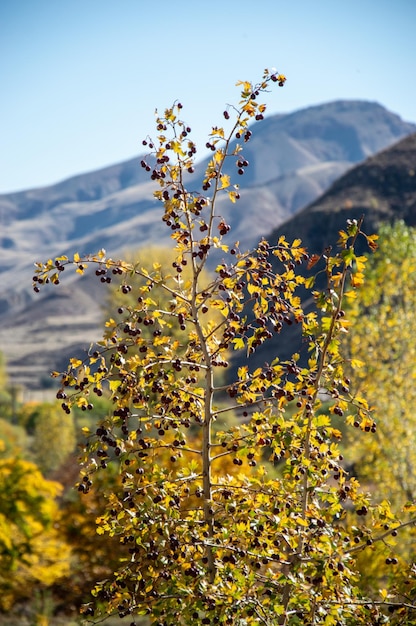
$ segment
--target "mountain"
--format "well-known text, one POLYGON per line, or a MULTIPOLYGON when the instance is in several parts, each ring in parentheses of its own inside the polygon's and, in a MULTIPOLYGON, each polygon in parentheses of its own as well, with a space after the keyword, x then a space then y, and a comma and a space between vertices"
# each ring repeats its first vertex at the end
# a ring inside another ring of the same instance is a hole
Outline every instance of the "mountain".
POLYGON ((368 233, 376 232, 382 222, 404 221, 410 226, 416 226, 416 132, 355 167, 335 181, 325 193, 272 232, 270 239, 274 240, 284 233, 288 240, 299 237, 312 253, 320 253, 326 246, 335 244, 338 238, 338 231, 344 227, 347 219, 357 219, 364 215, 363 230, 368 233))
MULTIPOLYGON (((88 342, 98 337, 101 312, 99 304, 105 291, 92 280, 64 281, 66 285, 33 298, 31 283, 33 262, 62 254, 95 252, 104 246, 110 256, 120 256, 123 250, 154 243, 171 245, 169 231, 161 221, 161 206, 153 197, 154 184, 142 168, 139 158, 68 179, 55 185, 0 196, 0 270, 2 289, 0 296, 0 339, 13 380, 35 388, 42 377, 75 352, 84 349, 88 342)), ((290 114, 273 116, 254 126, 252 141, 243 145, 245 158, 251 163, 244 176, 238 176, 232 160, 226 170, 241 187, 241 199, 235 206, 225 200, 219 203, 219 211, 232 227, 232 239, 239 240, 242 247, 249 247, 319 196, 339 177, 355 164, 416 130, 416 125, 405 122, 376 103, 355 101, 339 101, 307 108, 290 114)), ((197 189, 207 163, 207 158, 198 164, 188 184, 197 189)))
MULTIPOLYGON (((268 233, 289 217, 322 194, 332 182, 353 165, 416 130, 416 126, 405 122, 376 103, 356 101, 340 101, 307 108, 287 115, 273 116, 254 126, 252 140, 244 146, 244 155, 251 164, 242 177, 237 175, 234 162, 230 161, 227 171, 242 187, 241 199, 236 206, 230 204, 225 196, 220 208, 224 218, 231 224, 234 238, 244 247, 250 247, 259 237, 268 233)), ((75 251, 88 253, 104 247, 110 256, 116 256, 126 247, 137 248, 148 242, 169 243, 169 233, 160 220, 161 206, 153 197, 154 184, 139 164, 139 158, 93 172, 77 176, 46 188, 34 189, 0 196, 0 270, 5 288, 0 298, 0 313, 27 303, 30 292, 27 270, 35 260, 75 251)), ((198 166, 189 183, 197 187, 207 163, 206 158, 198 166)))
MULTIPOLYGON (((364 215, 363 230, 369 234, 376 233, 383 222, 393 223, 401 219, 409 226, 416 227, 416 132, 392 146, 371 157, 336 180, 325 193, 272 232, 268 238, 270 242, 277 241, 282 234, 290 241, 300 238, 311 254, 321 254, 328 245, 335 246, 341 229, 345 229, 347 219, 358 219, 364 215)), ((293 326, 288 334, 261 346, 250 360, 252 368, 267 361, 271 362, 277 355, 286 360, 295 351, 299 349, 301 339, 299 327, 293 326)), ((357 243, 357 250, 368 253, 368 248, 362 239, 361 249, 357 243)))

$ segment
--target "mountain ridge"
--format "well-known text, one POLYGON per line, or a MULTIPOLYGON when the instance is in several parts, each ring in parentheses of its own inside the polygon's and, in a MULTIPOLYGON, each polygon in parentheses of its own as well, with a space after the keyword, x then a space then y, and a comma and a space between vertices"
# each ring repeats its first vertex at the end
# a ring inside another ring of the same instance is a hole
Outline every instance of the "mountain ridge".
MULTIPOLYGON (((58 342, 55 329, 49 333, 42 320, 42 300, 51 293, 47 290, 34 303, 31 282, 33 263, 62 254, 93 253, 104 246, 109 256, 120 257, 124 249, 153 244, 171 245, 170 232, 161 221, 161 205, 153 197, 154 184, 142 168, 139 157, 97 171, 77 175, 53 185, 0 196, 0 272, 3 290, 0 296, 0 339, 13 377, 27 386, 39 385, 39 371, 48 372, 68 354, 73 355, 75 348, 82 351, 91 340, 96 339, 102 315, 99 304, 103 292, 92 286, 93 280, 76 281, 65 276, 63 285, 56 291, 67 288, 67 297, 61 300, 60 310, 65 319, 58 342), (32 359, 32 378, 26 373, 18 378, 24 363, 32 359), (92 290, 95 298, 88 298, 92 290)), ((239 240, 241 248, 250 247, 262 236, 268 236, 318 197, 355 164, 347 158, 362 156, 379 146, 383 148, 416 131, 416 125, 406 122, 380 105, 361 101, 336 101, 291 113, 273 116, 254 126, 252 140, 243 146, 245 157, 251 162, 243 177, 238 176, 233 158, 225 169, 232 177, 232 182, 241 182, 241 199, 233 206, 225 197, 219 202, 218 211, 231 226, 233 241, 239 240)), ((205 158, 196 164, 195 173, 189 180, 197 188, 207 162, 205 158)), ((45 300, 45 319, 52 319, 47 310, 50 300, 45 300)))
POLYGON ((286 237, 296 236, 302 238, 303 244, 316 253, 321 252, 325 246, 334 244, 339 230, 347 218, 364 216, 364 230, 377 231, 382 222, 389 221, 403 220, 410 226, 416 226, 416 133, 413 133, 391 146, 381 151, 364 162, 354 167, 333 182, 326 192, 272 232, 270 237, 275 238, 284 233, 286 237), (327 227, 321 234, 325 236, 325 242, 320 235, 316 226, 330 215, 333 217, 333 226, 327 227))
MULTIPOLYGON (((288 242, 299 238, 310 254, 320 255, 330 246, 336 247, 340 229, 345 230, 347 219, 359 219, 363 217, 363 231, 369 235, 377 232, 382 223, 402 220, 409 226, 416 227, 416 134, 415 132, 349 170, 334 182, 325 193, 271 232, 268 239, 270 242, 277 241, 283 234, 288 242)), ((249 359, 250 367, 255 368, 267 361, 271 362, 277 355, 284 360, 300 349, 301 341, 300 328, 294 326, 283 338, 279 337, 259 347, 254 356, 249 359)), ((368 247, 362 237, 357 242, 356 253, 368 253, 368 247)), ((236 360, 236 367, 242 364, 240 360, 236 360)))
MULTIPOLYGON (((272 116, 253 126, 254 131, 252 140, 243 146, 245 157, 252 163, 243 177, 236 176, 235 164, 231 160, 224 169, 242 188, 238 211, 223 203, 224 215, 243 246, 251 247, 256 239, 273 228, 321 194, 330 183, 356 162, 348 159, 367 156, 368 152, 376 152, 416 129, 416 125, 406 122, 377 103, 341 100, 300 110, 292 113, 272 116), (248 218, 252 214, 253 190, 258 188, 267 186, 267 211, 263 212, 264 224, 257 219, 250 229, 239 228, 241 215, 248 218), (351 141, 356 142, 358 137, 363 146, 351 153, 351 141)), ((79 251, 78 238, 82 238, 86 248, 83 252, 94 252, 99 228, 117 227, 114 238, 107 237, 110 255, 117 255, 126 245, 138 247, 147 241, 151 224, 157 224, 160 216, 160 206, 153 196, 154 185, 139 164, 139 157, 84 174, 80 174, 47 187, 42 187, 0 196, 0 272, 31 265, 34 259, 52 256, 69 247, 79 251), (139 214, 145 214, 136 230, 130 221, 139 214), (124 221, 125 225, 123 233, 118 225, 124 221), (146 223, 146 237, 142 225, 146 223)), ((196 187, 202 178, 207 162, 206 158, 196 164, 193 180, 196 187)), ((163 237, 158 228, 155 239, 163 237)), ((3 309, 7 309, 7 297, 3 309)), ((164 241, 170 237, 167 232, 164 241)))

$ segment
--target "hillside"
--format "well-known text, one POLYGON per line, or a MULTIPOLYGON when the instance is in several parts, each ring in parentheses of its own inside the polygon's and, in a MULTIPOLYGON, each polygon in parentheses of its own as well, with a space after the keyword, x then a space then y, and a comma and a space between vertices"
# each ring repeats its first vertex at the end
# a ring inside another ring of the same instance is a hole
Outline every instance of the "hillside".
MULTIPOLYGON (((290 241, 299 237, 311 253, 321 254, 327 246, 337 244, 339 230, 344 229, 347 219, 358 219, 364 215, 363 229, 367 234, 375 233, 383 222, 392 223, 400 219, 410 226, 416 227, 416 132, 355 167, 339 178, 323 195, 272 232, 268 241, 276 241, 282 234, 290 241)), ((277 355, 287 359, 293 351, 292 341, 300 343, 299 329, 293 330, 289 338, 284 341, 278 338, 259 349, 254 357, 250 359, 253 367, 265 361, 270 361, 277 355)), ((369 251, 363 241, 362 251, 369 251)))
MULTIPOLYGON (((160 205, 153 200, 153 184, 139 165, 139 158, 94 172, 77 176, 49 187, 0 196, 0 269, 2 289, 0 296, 0 342, 8 360, 10 374, 16 383, 35 388, 49 371, 59 365, 70 355, 83 349, 98 335, 101 316, 100 304, 104 291, 92 280, 66 282, 66 286, 32 300, 31 281, 33 262, 63 253, 89 253, 104 247, 110 256, 117 256, 126 248, 136 248, 149 243, 170 243, 169 233, 160 220, 160 205), (59 314, 54 308, 59 300, 59 314)), ((358 162, 416 130, 416 125, 405 122, 376 103, 340 101, 313 107, 289 114, 270 117, 254 128, 252 141, 245 147, 244 154, 251 164, 244 177, 236 177, 232 163, 229 170, 242 186, 241 199, 237 206, 224 202, 219 208, 231 226, 233 240, 240 240, 242 246, 249 247, 261 236, 270 233, 286 220, 323 193, 331 183, 358 162)), ((196 187, 207 162, 203 161, 197 166, 192 183, 196 187)))
POLYGON ((368 232, 377 232, 381 222, 403 220, 410 226, 416 226, 416 134, 412 134, 387 149, 368 159, 362 164, 355 167, 335 181, 323 195, 272 232, 271 240, 284 233, 288 238, 300 237, 310 251, 320 253, 325 246, 336 243, 339 230, 344 227, 346 219, 364 217, 364 230, 368 232))

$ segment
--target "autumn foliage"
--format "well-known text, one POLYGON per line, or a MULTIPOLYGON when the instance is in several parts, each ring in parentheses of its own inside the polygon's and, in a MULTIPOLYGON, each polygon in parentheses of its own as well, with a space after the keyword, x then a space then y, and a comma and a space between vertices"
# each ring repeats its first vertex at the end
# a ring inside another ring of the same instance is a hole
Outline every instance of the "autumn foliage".
POLYGON ((242 176, 248 164, 244 157, 244 144, 250 140, 249 121, 262 119, 266 107, 258 99, 275 83, 283 87, 285 77, 266 71, 259 85, 243 82, 240 103, 224 111, 226 127, 214 126, 207 145, 213 152, 199 189, 193 178, 196 149, 189 128, 181 119, 182 105, 178 102, 156 118, 157 138, 144 140, 151 154, 140 163, 157 186, 155 194, 163 209, 162 218, 174 241, 174 258, 168 274, 158 261, 149 266, 108 258, 105 251, 83 258, 76 254, 37 264, 34 287, 37 292, 46 282, 59 283, 64 269, 72 265, 80 275, 92 264, 98 277, 108 282, 121 279, 116 312, 107 320, 102 340, 82 359, 72 359, 66 372, 53 374, 61 382, 57 395, 64 411, 93 411, 95 398, 110 395, 111 409, 94 428, 84 428, 86 439, 78 491, 89 495, 99 480, 107 503, 97 515, 97 534, 119 544, 119 560, 110 577, 96 583, 91 600, 83 609, 86 618, 105 612, 132 617, 147 614, 152 625, 205 624, 266 625, 413 623, 413 574, 411 561, 401 561, 401 587, 385 578, 379 590, 363 585, 363 560, 370 560, 378 547, 388 545, 389 562, 395 566, 400 532, 414 523, 412 506, 393 511, 387 498, 373 498, 368 482, 363 489, 348 469, 347 450, 342 449, 343 434, 349 427, 358 439, 375 437, 378 427, 365 392, 350 382, 363 357, 344 348, 343 335, 353 334, 343 303, 354 302, 362 287, 367 257, 356 253, 358 239, 376 249, 376 236, 365 234, 361 221, 349 221, 340 235, 338 249, 311 257, 300 240, 261 241, 248 253, 231 240, 230 227, 217 212, 218 199, 225 194, 237 209, 240 191, 232 176, 224 173, 224 162, 234 162, 236 176, 242 176), (294 324, 302 329, 302 340, 290 360, 278 359, 279 339, 294 324), (276 344, 276 358, 259 369, 250 367, 250 357, 266 340, 276 344), (244 353, 247 363, 237 368, 235 378, 228 374, 236 353, 244 353), (215 271, 210 281, 200 281, 210 259, 215 259, 215 271), (106 483, 101 477, 115 468, 119 478, 106 483), (310 300, 315 304, 306 310, 303 303, 310 300))
POLYGON ((2 592, 0 599, 0 610, 5 611, 10 609, 15 602, 30 599, 36 589, 49 587, 56 581, 68 575, 70 567, 70 548, 63 538, 61 525, 62 519, 56 500, 62 489, 58 483, 45 479, 36 465, 21 459, 9 458, 0 460, 0 587, 2 592))

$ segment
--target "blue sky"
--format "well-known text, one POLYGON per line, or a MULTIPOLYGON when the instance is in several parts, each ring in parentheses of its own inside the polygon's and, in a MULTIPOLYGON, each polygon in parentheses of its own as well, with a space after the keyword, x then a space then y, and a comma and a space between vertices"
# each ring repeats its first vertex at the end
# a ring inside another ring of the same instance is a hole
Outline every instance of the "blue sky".
POLYGON ((337 99, 364 99, 378 102, 408 121, 416 122, 416 0, 266 0, 259 2, 240 0, 157 0, 1 0, 0 8, 0 193, 51 184, 67 177, 134 157, 142 152, 141 139, 154 130, 154 108, 163 109, 178 98, 184 104, 183 117, 190 124, 201 155, 211 126, 221 122, 224 105, 238 101, 237 79, 257 81, 265 67, 275 67, 289 78, 286 85, 268 96, 268 114, 286 112, 337 99))

